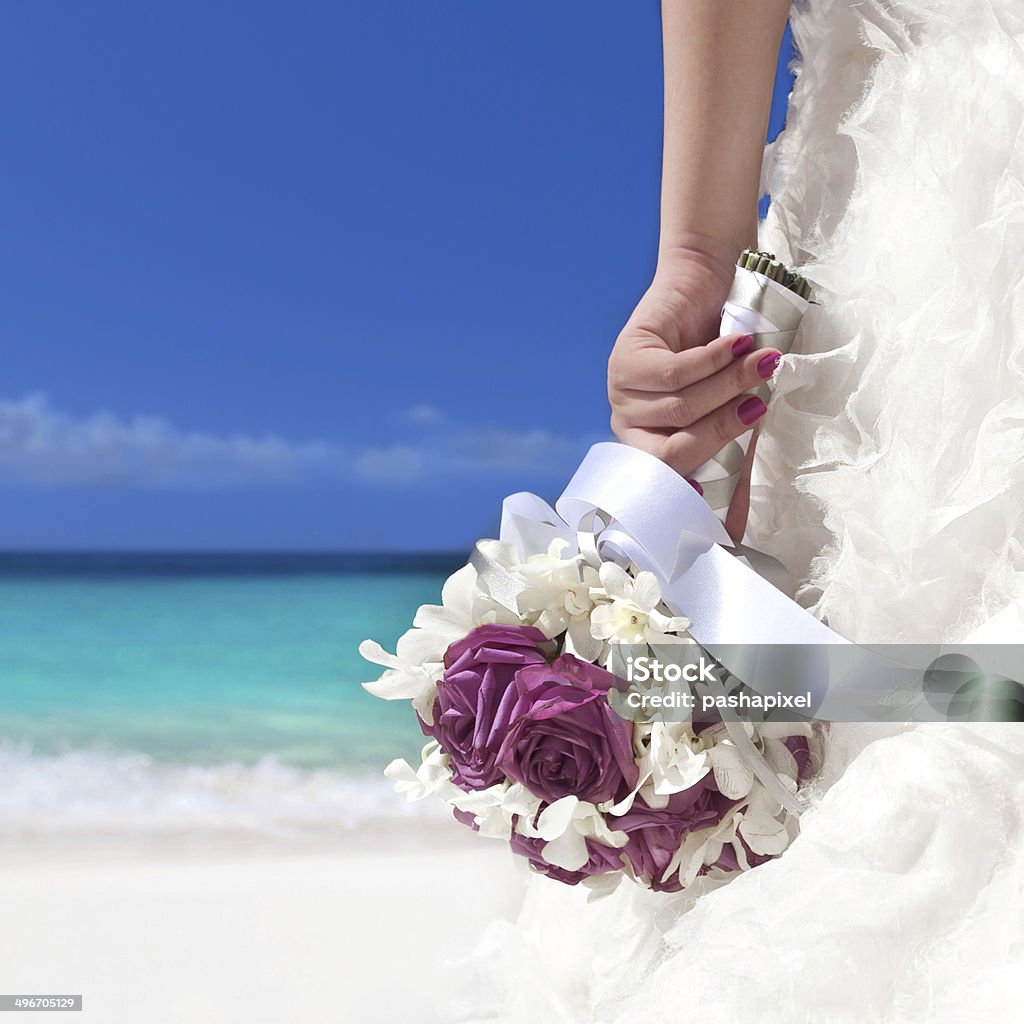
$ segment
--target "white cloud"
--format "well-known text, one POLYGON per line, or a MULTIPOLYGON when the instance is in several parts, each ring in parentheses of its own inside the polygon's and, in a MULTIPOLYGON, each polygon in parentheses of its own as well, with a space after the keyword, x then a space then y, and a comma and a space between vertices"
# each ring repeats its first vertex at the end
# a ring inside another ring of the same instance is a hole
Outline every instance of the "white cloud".
POLYGON ((349 458, 343 447, 320 441, 291 443, 272 433, 257 437, 242 434, 226 435, 182 431, 164 419, 139 415, 127 421, 105 411, 80 419, 55 409, 44 394, 33 394, 18 400, 0 400, 0 481, 52 485, 70 485, 160 487, 200 487, 283 482, 336 472, 349 458))
POLYGON ((570 472, 588 443, 537 430, 523 431, 457 428, 431 432, 429 439, 369 446, 321 440, 292 441, 270 433, 260 436, 185 431, 164 419, 145 415, 125 419, 104 411, 80 418, 55 408, 43 393, 16 399, 0 399, 0 484, 184 489, 276 484, 332 479, 396 485, 408 484, 426 476, 469 476, 483 474, 561 474, 570 472))
POLYGON ((540 429, 517 431, 498 429, 485 429, 476 431, 467 431, 454 436, 449 441, 449 456, 454 465, 475 470, 490 469, 494 471, 528 471, 539 466, 552 466, 572 468, 585 451, 585 444, 578 439, 571 439, 540 429))
POLYGON ((428 426, 433 426, 444 422, 446 418, 443 412, 428 404, 418 404, 407 409, 405 413, 405 419, 412 424, 428 426))

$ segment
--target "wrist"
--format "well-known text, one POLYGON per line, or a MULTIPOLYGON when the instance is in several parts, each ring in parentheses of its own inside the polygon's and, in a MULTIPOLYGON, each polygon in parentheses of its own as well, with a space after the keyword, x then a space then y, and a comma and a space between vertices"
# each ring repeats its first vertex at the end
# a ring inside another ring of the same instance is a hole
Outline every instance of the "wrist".
POLYGON ((738 257, 743 248, 751 244, 750 240, 736 241, 717 236, 690 231, 673 233, 670 237, 664 231, 659 246, 656 277, 672 279, 683 273, 689 275, 696 270, 719 282, 727 289, 732 282, 738 257))

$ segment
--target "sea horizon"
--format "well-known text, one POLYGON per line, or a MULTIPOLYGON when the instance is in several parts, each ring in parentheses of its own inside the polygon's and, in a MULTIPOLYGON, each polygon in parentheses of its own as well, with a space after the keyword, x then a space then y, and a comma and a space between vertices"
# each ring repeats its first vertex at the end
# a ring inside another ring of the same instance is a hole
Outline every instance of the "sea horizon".
POLYGON ((368 550, 352 549, 285 548, 241 548, 221 547, 199 548, 133 548, 52 547, 0 549, 0 574, 46 571, 86 572, 115 569, 139 572, 158 572, 175 568, 181 571, 232 572, 249 570, 260 563, 268 573, 339 572, 452 572, 467 561, 469 550, 399 549, 368 550))

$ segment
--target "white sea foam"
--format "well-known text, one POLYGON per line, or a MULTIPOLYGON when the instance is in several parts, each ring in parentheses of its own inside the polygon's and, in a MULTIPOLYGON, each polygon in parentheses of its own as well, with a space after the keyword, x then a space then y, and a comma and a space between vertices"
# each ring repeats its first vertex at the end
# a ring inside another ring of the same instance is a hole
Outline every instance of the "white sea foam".
POLYGON ((284 836, 324 831, 354 830, 376 821, 437 816, 436 800, 411 805, 393 792, 391 783, 379 775, 348 775, 334 770, 299 770, 269 756, 252 765, 233 763, 206 765, 165 764, 144 755, 100 749, 71 749, 55 754, 36 753, 29 745, 0 739, 0 830, 21 833, 54 833, 70 830, 106 830, 152 832, 177 829, 244 830, 284 836))

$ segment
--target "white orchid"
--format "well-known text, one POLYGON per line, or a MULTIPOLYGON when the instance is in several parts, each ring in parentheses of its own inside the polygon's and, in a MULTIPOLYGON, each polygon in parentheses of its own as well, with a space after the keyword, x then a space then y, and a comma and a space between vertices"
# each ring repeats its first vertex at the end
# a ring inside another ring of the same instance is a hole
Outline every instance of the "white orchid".
POLYGON ((479 625, 490 623, 518 624, 518 617, 482 593, 476 585, 477 573, 472 565, 466 565, 448 578, 442 590, 442 605, 422 605, 414 618, 414 627, 400 637, 393 656, 374 640, 364 640, 358 648, 362 657, 387 669, 377 681, 363 683, 364 689, 375 696, 388 700, 409 699, 424 722, 432 724, 436 686, 444 671, 444 653, 452 642, 463 638, 479 625))
POLYGON ((430 741, 422 750, 420 767, 414 770, 404 759, 396 759, 390 762, 384 770, 384 775, 395 783, 395 788, 398 793, 405 794, 407 800, 411 802, 421 800, 433 795, 448 800, 460 791, 451 781, 452 773, 446 755, 442 753, 436 741, 430 741))
POLYGON ((707 754, 689 722, 663 722, 657 721, 641 728, 634 725, 634 743, 639 771, 638 781, 632 792, 618 803, 605 809, 612 815, 621 815, 629 811, 637 795, 641 795, 649 807, 656 809, 666 806, 671 795, 688 790, 707 775, 711 767, 707 754))
MULTIPOLYGON (((687 834, 679 849, 673 857, 662 876, 661 881, 667 881, 678 871, 681 883, 684 888, 692 883, 704 866, 714 864, 720 857, 725 844, 743 847, 736 840, 736 831, 738 823, 738 814, 734 811, 715 826, 687 834)), ((747 864, 744 852, 740 861, 741 865, 747 864)), ((739 850, 736 856, 742 856, 739 850)))
POLYGON ((579 553, 566 557, 565 552, 571 548, 570 542, 563 537, 556 537, 548 546, 546 550, 528 556, 525 561, 521 559, 514 563, 515 570, 528 582, 536 581, 553 583, 556 587, 563 582, 573 582, 579 579, 579 567, 584 557, 579 553))
POLYGON ((598 571, 583 562, 583 555, 563 556, 570 543, 558 537, 549 546, 546 552, 534 555, 513 567, 514 572, 523 579, 528 588, 518 596, 518 608, 526 615, 536 615, 532 623, 550 639, 565 632, 564 651, 587 661, 596 661, 602 653, 603 643, 591 634, 590 615, 595 606, 594 591, 601 587, 598 571))
POLYGON ((718 825, 687 835, 663 875, 662 881, 666 881, 678 871, 683 887, 690 885, 704 867, 712 867, 719 859, 726 844, 731 846, 741 870, 750 870, 748 850, 758 855, 777 856, 785 851, 794 835, 796 826, 794 819, 781 813, 783 807, 758 783, 752 787, 745 803, 736 807, 718 825))
POLYGON ((715 785, 724 796, 734 800, 743 798, 749 793, 754 783, 754 773, 747 760, 731 742, 725 741, 710 748, 707 752, 714 773, 715 785))
POLYGON ((604 816, 595 805, 570 795, 549 804, 541 813, 533 825, 531 817, 520 818, 517 829, 521 834, 546 840, 540 854, 546 862, 569 871, 578 871, 591 859, 586 840, 591 838, 607 846, 620 849, 628 843, 628 835, 624 832, 610 829, 604 816))
POLYGON ((639 572, 635 578, 614 562, 603 562, 599 570, 600 588, 591 593, 600 602, 591 615, 591 632, 596 639, 633 644, 669 644, 678 641, 678 637, 667 635, 681 633, 689 627, 690 621, 682 616, 668 616, 656 609, 663 599, 656 577, 648 571, 639 572))
MULTIPOLYGON (((724 796, 734 800, 740 800, 749 794, 754 784, 755 777, 751 765, 729 737, 724 723, 718 723, 703 730, 698 739, 705 749, 714 775, 715 785, 724 796)), ((750 722, 741 722, 737 724, 753 739, 756 735, 755 727, 750 722)))
POLYGON ((666 796, 687 790, 704 778, 710 768, 706 754, 702 750, 691 723, 656 722, 652 723, 648 750, 644 760, 650 764, 650 771, 654 792, 659 796, 666 796))
MULTIPOLYGON (((751 795, 750 801, 738 816, 738 832, 754 854, 775 856, 783 853, 789 844, 790 836, 786 823, 778 818, 782 806, 762 787, 757 787, 751 795)), ((746 866, 744 857, 740 864, 746 866)), ((736 854, 740 858, 740 850, 736 854)))
POLYGON ((437 683, 443 674, 443 664, 440 660, 424 663, 418 657, 422 631, 410 630, 399 639, 395 656, 389 653, 374 640, 364 640, 359 646, 359 653, 366 660, 386 667, 386 671, 376 681, 363 683, 363 688, 375 696, 387 700, 410 699, 417 713, 428 724, 432 723, 437 683))
POLYGON ((513 821, 518 817, 522 820, 533 820, 542 802, 521 784, 499 783, 486 789, 469 792, 458 790, 448 798, 448 802, 459 809, 474 815, 475 822, 481 835, 508 840, 512 833, 513 821))
MULTIPOLYGON (((452 642, 463 638, 476 627, 488 624, 519 625, 521 621, 516 614, 485 594, 477 584, 477 572, 472 564, 468 564, 449 577, 442 589, 441 605, 425 605, 420 607, 413 620, 414 627, 421 629, 436 643, 441 643, 436 660, 442 660, 444 651, 452 642)), ((510 545, 499 542, 489 542, 488 552, 493 557, 499 552, 502 559, 515 555, 515 549, 510 545)))

